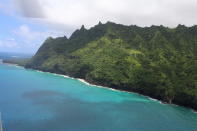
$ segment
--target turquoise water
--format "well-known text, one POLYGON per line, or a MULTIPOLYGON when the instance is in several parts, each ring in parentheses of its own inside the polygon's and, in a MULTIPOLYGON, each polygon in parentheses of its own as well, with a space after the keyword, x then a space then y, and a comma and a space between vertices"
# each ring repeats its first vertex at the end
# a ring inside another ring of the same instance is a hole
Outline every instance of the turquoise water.
POLYGON ((162 104, 158 102, 136 94, 110 90, 106 88, 101 88, 87 85, 75 79, 67 78, 60 76, 31 70, 27 70, 19 67, 4 65, 0 65, 0 109, 2 116, 3 125, 4 131, 159 131, 197 131, 197 114, 188 109, 180 107, 162 104))

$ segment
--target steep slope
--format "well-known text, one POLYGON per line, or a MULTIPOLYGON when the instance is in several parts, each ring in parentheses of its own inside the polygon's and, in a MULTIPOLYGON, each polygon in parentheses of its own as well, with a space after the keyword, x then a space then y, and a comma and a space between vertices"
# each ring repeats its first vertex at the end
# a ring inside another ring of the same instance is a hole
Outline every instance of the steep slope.
POLYGON ((84 26, 79 30, 75 31, 69 39, 65 37, 53 39, 54 38, 48 38, 32 59, 26 66, 28 68, 40 69, 40 70, 52 72, 69 75, 74 77, 83 78, 92 83, 103 85, 123 90, 138 92, 164 101, 170 103, 174 103, 185 106, 191 107, 197 110, 197 26, 187 27, 180 25, 176 28, 172 29, 161 26, 154 26, 142 28, 135 26, 126 26, 109 22, 105 24, 100 23, 87 31, 84 26))

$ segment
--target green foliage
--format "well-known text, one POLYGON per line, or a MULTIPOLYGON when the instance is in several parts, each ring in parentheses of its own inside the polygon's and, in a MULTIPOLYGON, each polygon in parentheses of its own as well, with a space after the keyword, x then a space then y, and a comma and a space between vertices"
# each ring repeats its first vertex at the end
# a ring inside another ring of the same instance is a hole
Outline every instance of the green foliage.
POLYGON ((187 27, 180 25, 177 28, 171 29, 161 26, 154 26, 142 28, 135 26, 125 26, 109 22, 105 24, 100 23, 94 27, 88 30, 83 27, 79 30, 75 31, 69 39, 62 37, 54 39, 49 37, 38 51, 37 53, 26 66, 28 68, 32 68, 69 75, 75 77, 83 78, 91 82, 124 90, 137 92, 157 98, 169 103, 171 102, 185 106, 191 107, 197 109, 197 26, 187 27))

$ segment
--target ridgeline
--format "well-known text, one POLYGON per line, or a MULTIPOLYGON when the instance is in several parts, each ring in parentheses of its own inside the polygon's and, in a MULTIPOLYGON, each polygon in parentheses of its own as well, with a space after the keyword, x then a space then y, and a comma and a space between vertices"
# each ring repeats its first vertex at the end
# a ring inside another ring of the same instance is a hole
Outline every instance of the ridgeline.
POLYGON ((187 27, 183 25, 179 25, 175 28, 169 28, 161 26, 142 27, 134 26, 126 26, 109 22, 105 24, 100 23, 97 25, 87 30, 84 26, 74 32, 70 38, 65 37, 53 38, 49 37, 40 48, 36 54, 24 67, 55 73, 63 74, 78 78, 84 79, 91 83, 106 86, 117 89, 141 93, 163 101, 169 103, 173 103, 192 108, 197 110, 197 26, 187 27))

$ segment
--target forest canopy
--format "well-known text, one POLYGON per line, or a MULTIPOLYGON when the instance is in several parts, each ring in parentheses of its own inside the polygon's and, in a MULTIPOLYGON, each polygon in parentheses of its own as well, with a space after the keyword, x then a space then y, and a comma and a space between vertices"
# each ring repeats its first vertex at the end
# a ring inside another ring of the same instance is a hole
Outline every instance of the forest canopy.
POLYGON ((86 79, 89 82, 96 84, 118 89, 136 92, 156 98, 169 103, 173 103, 197 109, 197 26, 187 27, 183 25, 179 25, 175 28, 170 28, 162 26, 140 27, 132 25, 133 26, 127 26, 108 22, 105 24, 100 23, 94 27, 87 29, 83 26, 72 34, 70 38, 65 37, 53 38, 49 37, 40 48, 36 54, 25 66, 26 68, 30 68, 62 74, 68 75, 74 77, 86 79))

